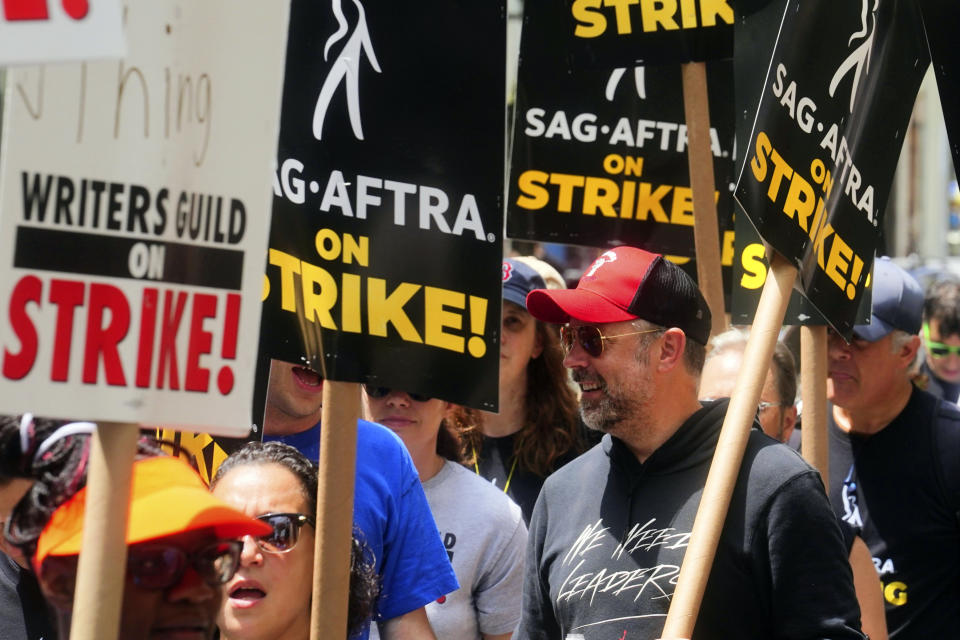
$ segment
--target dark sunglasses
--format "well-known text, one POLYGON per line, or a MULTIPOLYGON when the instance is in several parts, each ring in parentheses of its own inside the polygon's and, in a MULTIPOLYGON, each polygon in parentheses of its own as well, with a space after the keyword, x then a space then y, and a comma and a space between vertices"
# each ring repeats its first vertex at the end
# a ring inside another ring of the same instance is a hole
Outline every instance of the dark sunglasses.
POLYGON ((570 354, 576 341, 587 354, 595 358, 599 358, 603 352, 605 340, 615 338, 661 331, 661 329, 652 329, 627 333, 608 336, 604 336, 598 327, 591 325, 582 325, 574 327, 567 325, 560 327, 560 341, 564 354, 570 354))
MULTIPOLYGON (((394 390, 388 387, 387 387, 364 384, 363 387, 369 397, 377 399, 384 398, 394 390)), ((425 402, 433 398, 412 392, 405 392, 413 401, 420 402, 425 402)))
MULTIPOLYGON (((206 583, 217 588, 231 579, 239 568, 242 548, 241 540, 223 540, 211 543, 193 552, 188 552, 179 547, 146 543, 129 547, 126 572, 137 586, 150 590, 164 590, 179 584, 188 566, 192 566, 206 583)), ((78 555, 57 557, 49 555, 38 569, 37 573, 46 590, 60 597, 73 598, 78 562, 78 555)))
POLYGON ((274 529, 272 533, 255 538, 260 549, 268 553, 279 554, 291 551, 296 545, 299 538, 300 529, 305 523, 315 528, 315 521, 313 517, 297 513, 267 513, 256 518, 268 524, 274 529))

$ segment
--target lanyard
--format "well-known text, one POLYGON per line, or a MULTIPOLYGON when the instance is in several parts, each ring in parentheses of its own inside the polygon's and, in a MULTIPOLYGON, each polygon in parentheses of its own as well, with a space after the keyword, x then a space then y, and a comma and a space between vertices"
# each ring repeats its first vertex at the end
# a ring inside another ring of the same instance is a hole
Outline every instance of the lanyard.
MULTIPOLYGON (((517 459, 515 454, 510 469, 503 491, 505 494, 508 492, 509 486, 517 464, 517 459)), ((474 447, 471 447, 472 454, 474 459, 475 474, 480 475, 478 463, 478 457, 474 447)))

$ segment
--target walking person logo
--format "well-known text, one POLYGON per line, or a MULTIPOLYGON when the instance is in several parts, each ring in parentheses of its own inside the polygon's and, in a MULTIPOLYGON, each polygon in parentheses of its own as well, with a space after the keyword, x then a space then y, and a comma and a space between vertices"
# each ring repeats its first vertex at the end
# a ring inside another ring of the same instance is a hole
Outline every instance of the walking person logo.
POLYGON ((851 465, 847 475, 843 482, 842 496, 844 511, 842 519, 855 528, 859 529, 863 527, 863 524, 858 504, 856 491, 857 489, 854 465, 851 465))
MULTIPOLYGON (((359 75, 361 59, 365 53, 369 60, 371 67, 378 73, 382 73, 374 51, 367 26, 364 8, 360 0, 352 0, 358 12, 357 21, 330 70, 321 88, 315 108, 312 127, 315 139, 321 140, 326 113, 334 94, 341 84, 345 84, 348 112, 353 133, 358 140, 364 140, 360 113, 359 84, 359 75)), ((331 8, 338 25, 337 31, 329 37, 324 48, 324 61, 328 60, 331 47, 343 38, 349 31, 348 22, 344 16, 341 0, 332 0, 331 8)))
POLYGON ((879 0, 862 0, 860 31, 853 33, 848 41, 848 47, 853 45, 854 41, 862 39, 861 43, 848 56, 838 68, 831 81, 829 88, 829 96, 833 97, 840 83, 850 71, 854 71, 850 97, 849 110, 853 114, 856 93, 861 79, 861 75, 869 72, 869 65, 875 33, 876 23, 876 14, 879 0), (869 8, 871 1, 873 6, 869 8))

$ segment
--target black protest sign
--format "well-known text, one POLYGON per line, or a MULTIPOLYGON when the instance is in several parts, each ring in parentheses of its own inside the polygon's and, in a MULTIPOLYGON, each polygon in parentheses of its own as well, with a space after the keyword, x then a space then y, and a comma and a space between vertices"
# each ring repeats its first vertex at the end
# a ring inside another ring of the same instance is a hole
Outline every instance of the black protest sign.
MULTIPOLYGON (((507 236, 531 240, 608 247, 626 244, 657 252, 688 256, 695 256, 693 230, 694 221, 680 65, 610 69, 605 72, 566 72, 550 58, 548 34, 526 32, 522 40, 508 201, 507 236)), ((733 146, 733 105, 727 93, 732 82, 732 66, 728 60, 708 63, 711 118, 711 136, 721 231, 729 228, 733 146)))
POLYGON ((838 331, 849 336, 874 254, 891 181, 916 93, 928 62, 919 14, 912 0, 867 0, 845 3, 791 0, 787 6, 735 195, 766 242, 798 266, 801 289, 838 331))
POLYGON ((661 63, 699 61, 732 57, 734 10, 730 0, 526 0, 524 4, 524 36, 533 31, 548 36, 555 50, 565 52, 567 64, 574 68, 607 68, 638 63, 661 63))
MULTIPOLYGON (((732 287, 730 291, 730 302, 731 324, 738 325, 753 324, 763 287, 769 272, 769 263, 766 257, 766 249, 760 236, 747 217, 741 213, 735 216, 735 232, 734 249, 732 259, 732 287)), ((795 289, 791 295, 783 321, 783 325, 823 326, 829 323, 810 301, 795 289)), ((865 294, 861 298, 854 324, 865 324, 870 321, 871 309, 871 285, 868 277, 865 294)))
POLYGON ((319 2, 297 0, 292 4, 273 215, 264 297, 263 335, 270 357, 293 362, 305 361, 331 379, 371 383, 409 390, 484 409, 496 408, 498 387, 505 83, 505 3, 433 1, 413 4, 366 0, 319 2))
POLYGON ((954 0, 916 0, 920 8, 939 93, 952 153, 955 173, 960 174, 960 76, 960 48, 956 45, 957 30, 960 25, 960 5, 954 0))

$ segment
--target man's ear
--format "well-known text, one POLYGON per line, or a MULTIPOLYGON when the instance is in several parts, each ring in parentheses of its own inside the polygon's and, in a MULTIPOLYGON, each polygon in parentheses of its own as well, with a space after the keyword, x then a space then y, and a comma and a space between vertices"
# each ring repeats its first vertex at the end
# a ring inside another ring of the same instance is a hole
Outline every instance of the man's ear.
POLYGON ((917 335, 912 335, 910 340, 906 341, 896 354, 902 365, 905 368, 909 367, 914 360, 918 351, 922 344, 921 338, 917 335))
POLYGON ((686 337, 683 331, 678 328, 674 327, 666 330, 662 336, 660 355, 658 363, 658 370, 663 372, 670 371, 681 363, 682 365, 686 342, 686 337))

